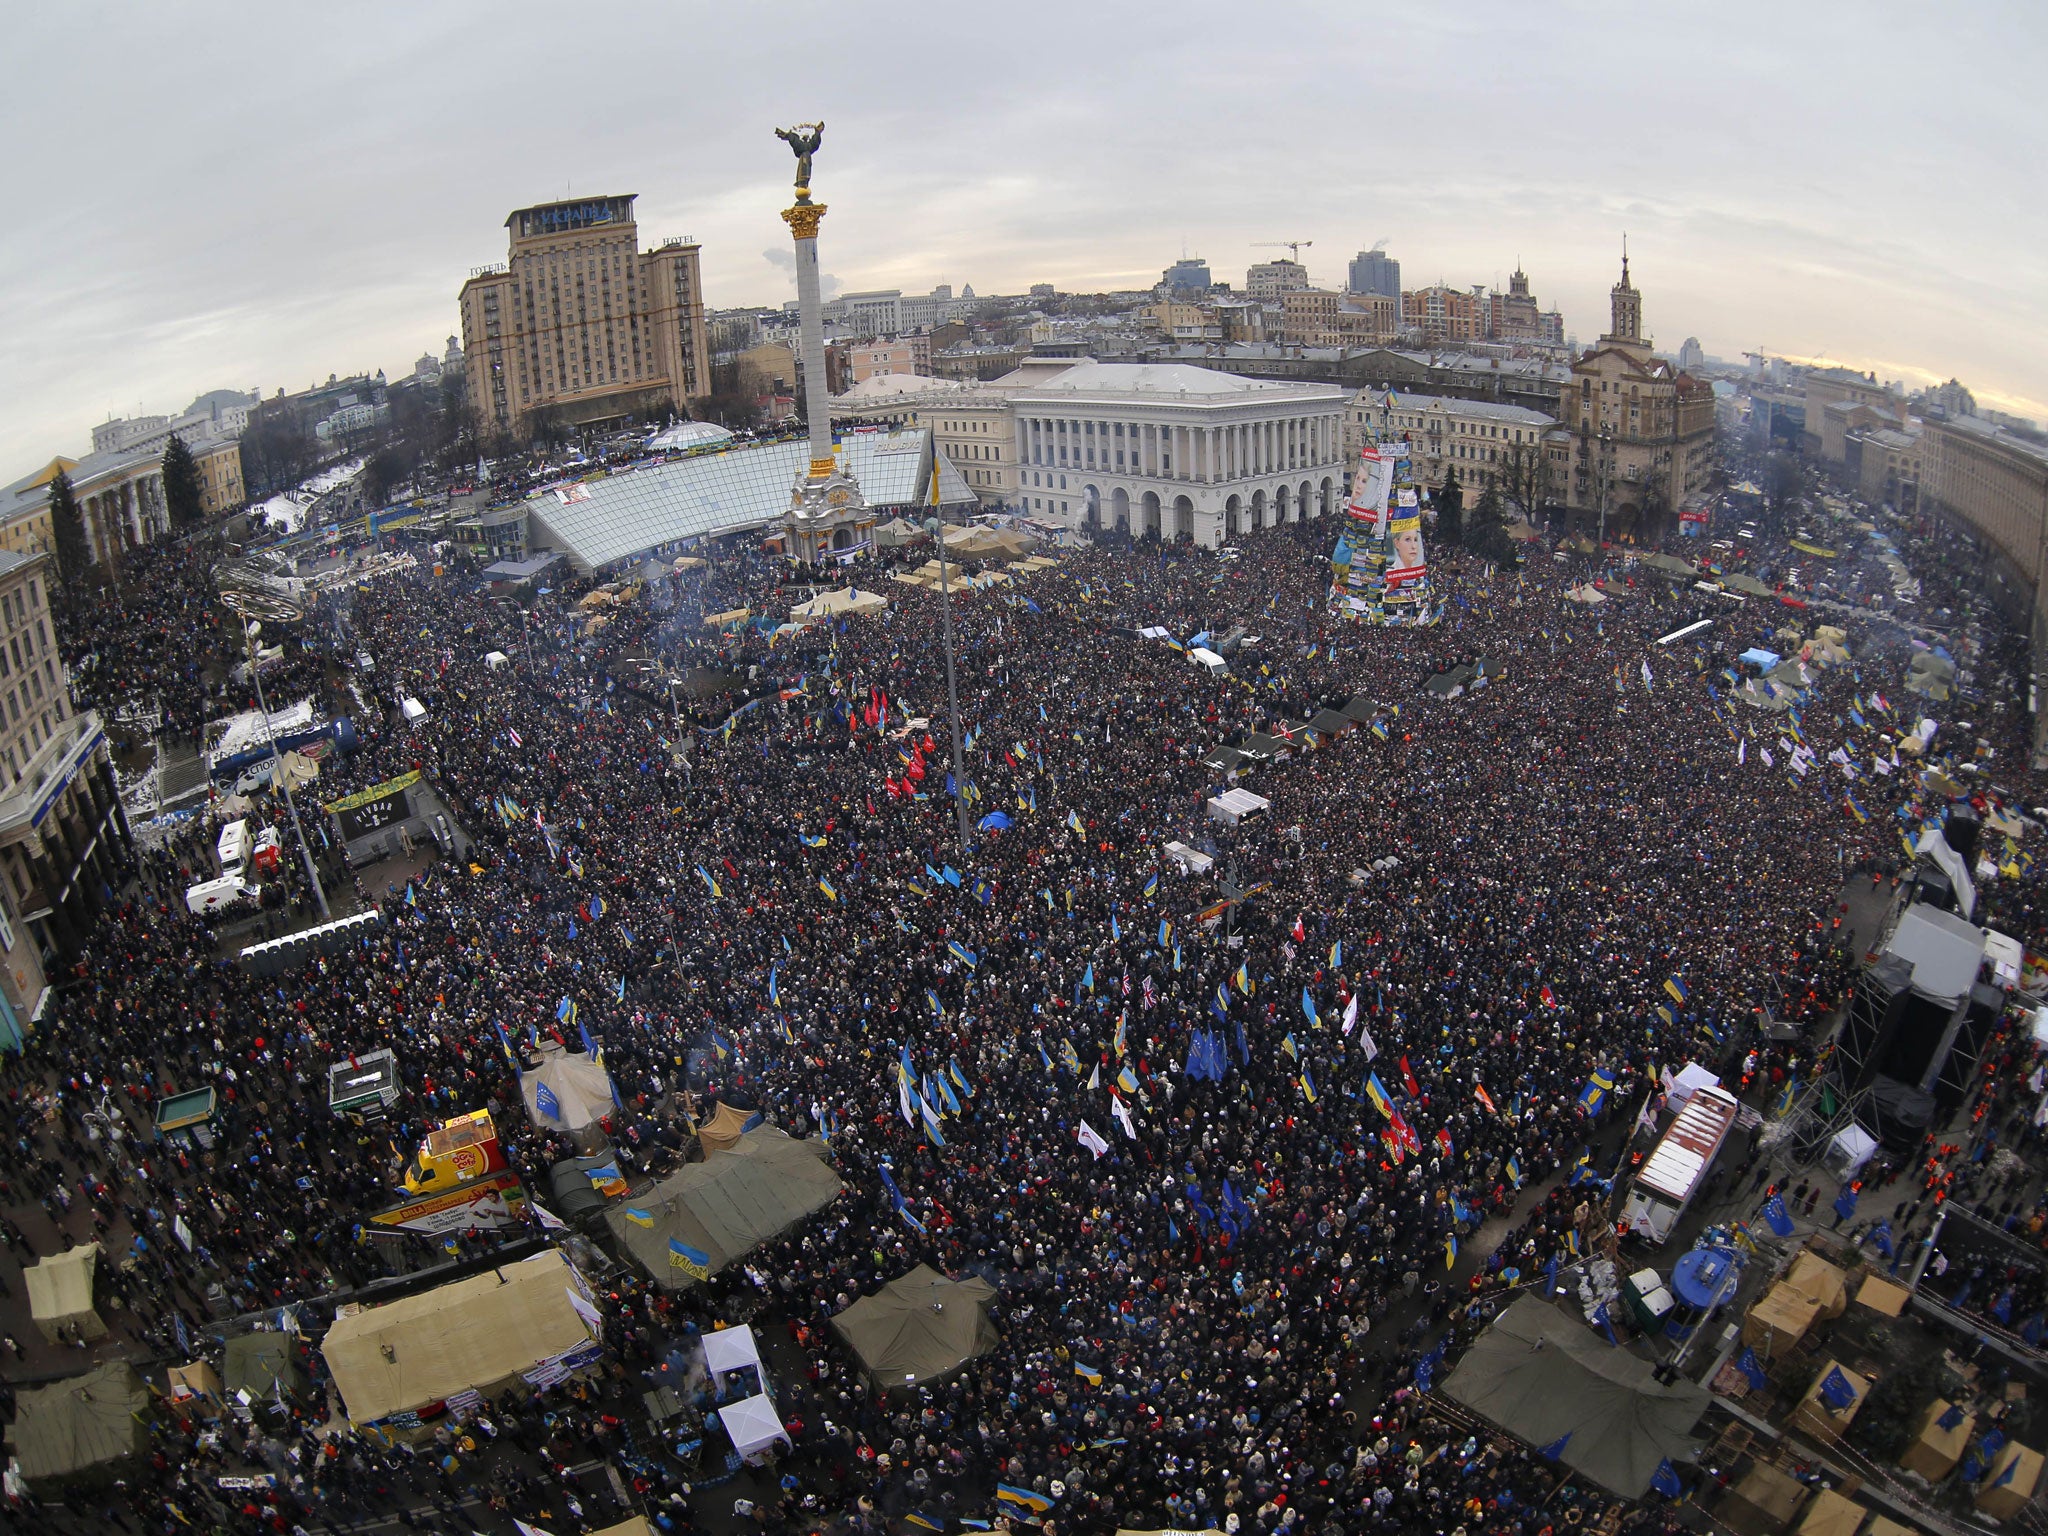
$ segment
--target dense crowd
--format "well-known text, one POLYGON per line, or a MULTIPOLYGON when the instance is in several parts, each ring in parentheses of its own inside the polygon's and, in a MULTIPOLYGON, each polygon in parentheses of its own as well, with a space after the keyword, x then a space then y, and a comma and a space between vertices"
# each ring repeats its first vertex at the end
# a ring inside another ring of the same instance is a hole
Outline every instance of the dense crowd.
MULTIPOLYGON (((404 570, 354 594, 346 639, 428 712, 416 729, 365 719, 363 753, 325 766, 322 799, 419 768, 475 842, 417 877, 362 945, 277 979, 248 974, 180 900, 212 831, 202 824, 147 858, 7 1085, 14 1132, 0 1157, 17 1253, 100 1231, 134 1250, 108 1279, 136 1334, 165 1357, 211 1315, 317 1302, 440 1252, 357 1240, 399 1173, 399 1154, 443 1116, 489 1106, 532 1188, 568 1145, 526 1119, 499 1032, 553 1031, 566 999, 600 1043, 622 1100, 610 1128, 629 1176, 685 1146, 685 1114, 727 1099, 830 1144, 847 1196, 748 1263, 680 1296, 622 1282, 607 1327, 621 1375, 553 1422, 496 1409, 545 1468, 606 1456, 606 1428, 675 1334, 749 1300, 785 1329, 801 1368, 779 1400, 800 1441, 780 1498, 752 1511, 771 1530, 917 1514, 988 1517, 996 1482, 1034 1490, 1055 1532, 1164 1524, 1244 1531, 1527 1531, 1598 1516, 1604 1496, 1431 1416, 1416 1367, 1480 1328, 1501 1295, 1593 1245, 1586 1189, 1667 1069, 1694 1057, 1770 1083, 1813 1063, 1753 1034, 1758 1009, 1799 1023, 1826 1017, 1851 982, 1836 896, 1846 871, 1896 865, 1900 811, 1930 810, 1910 764, 1896 761, 1908 630, 1848 616, 1856 664, 1819 671, 1794 718, 1736 704, 1729 659, 1787 615, 1756 604, 1669 648, 1656 643, 1713 601, 1620 566, 1628 596, 1594 609, 1563 600, 1583 565, 1438 563, 1446 620, 1430 630, 1365 630, 1328 617, 1326 528, 1254 533, 1223 556, 1155 545, 1065 553, 1052 571, 955 599, 972 848, 955 834, 939 596, 891 584, 888 613, 777 633, 794 599, 783 567, 743 551, 658 581, 592 627, 564 588, 524 620, 482 600, 473 580, 404 570), (939 1387, 878 1398, 825 1324, 855 1298, 922 1261, 996 1282, 1000 1347, 939 1387), (1271 811, 1233 827, 1209 819, 1216 749, 1358 695, 1380 706, 1359 728, 1247 775, 1271 811), (331 1115, 310 1091, 336 1057, 390 1045, 407 1079, 397 1122, 368 1128, 331 1115), (161 1097, 206 1081, 223 1088, 216 1148, 178 1152, 133 1134, 161 1097), (754 704, 701 698, 689 716, 629 686, 642 657, 768 684, 754 704), (1136 630, 1251 632, 1222 678, 1136 630), (1475 660, 1487 685, 1439 701, 1421 683, 1475 660), (701 616, 744 605, 768 625, 709 632, 701 616), (1191 875, 1168 842, 1217 860, 1191 875), (1218 912, 1224 870, 1245 900, 1218 912)), ((221 624, 172 553, 151 596, 73 622, 104 696, 140 687, 176 651, 181 711, 233 691, 199 670, 221 624)), ((434 1464, 303 1429, 276 1501, 236 1520, 363 1514, 401 1474, 427 1494, 434 1464)), ((562 1510, 560 1473, 491 1485, 513 1511, 562 1510)), ((2016 714, 1978 719, 2003 775, 2025 777, 2016 714)), ((2018 1096, 1987 1104, 1995 1126, 2031 1112, 2018 1096)), ((141 1529, 175 1524, 132 1489, 141 1529)), ((667 1472, 645 1478, 650 1499, 681 1493, 667 1472)), ((2002 909, 2031 918, 2030 884, 2002 909)))

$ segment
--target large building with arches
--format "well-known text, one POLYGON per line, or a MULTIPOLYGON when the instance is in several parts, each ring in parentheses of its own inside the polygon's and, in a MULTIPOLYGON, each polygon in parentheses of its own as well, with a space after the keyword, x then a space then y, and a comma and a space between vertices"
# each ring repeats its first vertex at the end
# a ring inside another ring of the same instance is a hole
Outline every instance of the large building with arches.
POLYGON ((1038 383, 1006 393, 1016 449, 1016 495, 1025 514, 1083 531, 1151 533, 1213 547, 1241 531, 1335 515, 1344 498, 1343 415, 1349 392, 1336 386, 1261 381, 1189 365, 1082 362, 1038 383))

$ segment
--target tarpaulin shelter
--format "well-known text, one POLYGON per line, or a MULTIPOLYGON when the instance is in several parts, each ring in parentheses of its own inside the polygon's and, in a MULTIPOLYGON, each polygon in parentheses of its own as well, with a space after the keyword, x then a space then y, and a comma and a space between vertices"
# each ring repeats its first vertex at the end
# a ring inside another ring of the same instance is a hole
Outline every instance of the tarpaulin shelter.
POLYGON ((1694 1062, 1689 1062, 1676 1074, 1668 1091, 1669 1100, 1674 1106, 1688 1101, 1699 1089, 1720 1086, 1720 1078, 1708 1069, 1694 1062))
POLYGON ((900 517, 877 525, 870 534, 876 546, 880 548, 900 547, 928 537, 926 531, 916 524, 900 517))
POLYGON ((495 1395, 551 1361, 593 1345, 590 1326, 571 1296, 585 1303, 579 1278, 558 1249, 382 1305, 339 1316, 320 1346, 350 1419, 360 1426, 424 1407, 471 1389, 495 1395))
POLYGON ((778 1129, 765 1126, 746 1133, 731 1149, 709 1151, 704 1161, 688 1165, 644 1194, 609 1210, 605 1217, 620 1245, 662 1286, 675 1290, 696 1281, 671 1244, 678 1243, 702 1258, 702 1267, 712 1274, 793 1226, 834 1199, 844 1184, 825 1160, 828 1150, 822 1139, 794 1140, 778 1129))
POLYGON ((542 1044, 538 1066, 520 1073, 521 1094, 530 1121, 536 1128, 565 1131, 580 1150, 591 1151, 604 1141, 604 1133, 598 1122, 613 1110, 615 1103, 612 1081, 603 1065, 584 1052, 567 1050, 551 1042, 542 1044), (544 1102, 541 1096, 543 1087, 548 1092, 544 1102))
POLYGON ((549 1209, 562 1220, 583 1231, 595 1232, 602 1227, 602 1215, 608 1203, 607 1198, 592 1185, 590 1173, 614 1162, 614 1155, 608 1151, 584 1157, 566 1159, 553 1165, 549 1174, 549 1209))
POLYGON ((1993 1456, 1985 1477, 1977 1486, 1973 1498, 1977 1511, 2003 1522, 2020 1513, 2033 1498, 2043 1470, 2042 1453, 2011 1440, 1993 1456))
POLYGON ((1589 606, 1597 606, 1608 601, 1608 597, 1590 582, 1566 589, 1564 596, 1566 600, 1589 606))
POLYGON ((741 1137, 755 1122, 755 1113, 740 1109, 727 1102, 720 1102, 712 1116, 697 1125, 697 1135, 701 1146, 707 1154, 713 1151, 728 1151, 738 1144, 741 1137))
POLYGON ((1745 1345, 1760 1350, 1766 1359, 1780 1357, 1798 1344, 1819 1314, 1820 1304, 1796 1288, 1781 1281, 1752 1306, 1743 1323, 1742 1338, 1745 1345))
POLYGON ((1756 1462, 1735 1486, 1726 1492, 1713 1512, 1716 1520, 1743 1536, 1763 1536, 1785 1530, 1807 1497, 1807 1486, 1785 1471, 1767 1463, 1756 1462))
POLYGON ((89 1340, 103 1337, 108 1331, 94 1308, 93 1295, 96 1265, 102 1251, 99 1243, 90 1243, 44 1258, 24 1271, 33 1322, 46 1339, 56 1343, 60 1326, 73 1325, 89 1340))
POLYGON ((635 1515, 624 1521, 595 1531, 594 1536, 655 1536, 655 1530, 644 1516, 635 1515))
POLYGON ((1948 1476, 1960 1461, 1974 1431, 1975 1415, 1966 1411, 1955 1417, 1951 1426, 1944 1427, 1943 1420, 1950 1417, 1952 1405, 1948 1399, 1936 1398, 1924 1411, 1915 1438, 1898 1457, 1900 1468, 1916 1473, 1934 1483, 1948 1476))
POLYGON ((871 1296, 861 1298, 834 1318, 834 1326, 881 1388, 923 1385, 945 1378, 996 1346, 998 1335, 987 1309, 996 1291, 982 1279, 951 1280, 922 1264, 871 1296))
POLYGON ((1828 1357, 1824 1359, 1813 1382, 1787 1421, 1787 1428, 1803 1433, 1823 1444, 1834 1444, 1846 1435, 1873 1385, 1872 1380, 1828 1357), (1847 1388, 1847 1401, 1837 1408, 1825 1394, 1831 1380, 1847 1388))
POLYGON ((1834 1490, 1823 1488, 1817 1492, 1796 1529, 1796 1536, 1856 1536, 1867 1513, 1863 1507, 1834 1490))
POLYGON ((1813 1299, 1820 1307, 1820 1316, 1830 1320, 1841 1316, 1847 1306, 1846 1276, 1840 1268, 1810 1251, 1798 1255, 1785 1277, 1785 1283, 1813 1299))
POLYGON ((842 616, 868 614, 886 609, 889 601, 878 592, 851 587, 824 592, 804 603, 794 605, 790 610, 792 619, 820 619, 842 616))
POLYGON ((78 1377, 18 1392, 15 1420, 8 1435, 23 1479, 44 1483, 112 1476, 147 1452, 149 1443, 148 1412, 152 1397, 143 1380, 127 1362, 113 1362, 78 1377))
POLYGON ((1540 1297, 1523 1295, 1481 1334, 1442 1386, 1448 1397, 1530 1444, 1547 1447, 1564 1440, 1557 1460, 1605 1489, 1627 1499, 1641 1499, 1663 1460, 1691 1461, 1698 1446, 1692 1432, 1711 1399, 1705 1388, 1682 1377, 1668 1385, 1655 1379, 1652 1363, 1617 1348, 1540 1297))
POLYGON ((227 1398, 239 1400, 239 1393, 247 1392, 251 1408, 274 1402, 281 1396, 288 1401, 304 1394, 309 1381, 296 1356, 293 1337, 284 1333, 267 1332, 236 1335, 226 1343, 221 1378, 223 1391, 227 1398))

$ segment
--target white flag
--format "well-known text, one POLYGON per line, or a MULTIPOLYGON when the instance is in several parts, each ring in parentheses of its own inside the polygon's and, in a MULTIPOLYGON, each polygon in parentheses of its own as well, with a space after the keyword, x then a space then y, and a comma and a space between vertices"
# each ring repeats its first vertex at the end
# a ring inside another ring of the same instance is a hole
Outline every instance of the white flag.
POLYGON ((1111 1112, 1123 1129, 1128 1138, 1134 1140, 1138 1139, 1130 1110, 1120 1097, 1113 1096, 1111 1112))
POLYGON ((917 1112, 913 1105, 908 1076, 899 1070, 899 1103, 900 1111, 907 1124, 916 1129, 919 1123, 917 1112))
POLYGON ((568 1225, 560 1218, 539 1204, 534 1202, 532 1208, 541 1227, 545 1230, 556 1230, 565 1231, 569 1230, 568 1225))
POLYGON ((1739 742, 1738 749, 1738 766, 1746 762, 1746 740, 1739 742))
POLYGON ((1079 1124, 1078 1140, 1091 1151, 1094 1157, 1098 1158, 1108 1151, 1108 1143, 1083 1119, 1079 1124))
POLYGON ((1365 1053, 1365 1058, 1368 1064, 1375 1060, 1379 1053, 1379 1048, 1370 1033, 1369 1028, 1361 1028, 1360 1033, 1362 1046, 1365 1053))
POLYGON ((1774 767, 1776 763, 1768 747, 1760 749, 1760 754, 1767 768, 1774 767))
POLYGON ((1641 673, 1646 689, 1651 687, 1653 680, 1652 673, 1646 659, 1641 664, 1641 673))
POLYGON ((1091 1073, 1087 1086, 1091 1090, 1098 1089, 1100 1085, 1100 1065, 1099 1060, 1091 1073))
POLYGON ((1359 1001, 1359 995, 1354 993, 1346 1005, 1343 1016, 1342 1025, 1342 1034, 1347 1038, 1356 1024, 1359 1001))

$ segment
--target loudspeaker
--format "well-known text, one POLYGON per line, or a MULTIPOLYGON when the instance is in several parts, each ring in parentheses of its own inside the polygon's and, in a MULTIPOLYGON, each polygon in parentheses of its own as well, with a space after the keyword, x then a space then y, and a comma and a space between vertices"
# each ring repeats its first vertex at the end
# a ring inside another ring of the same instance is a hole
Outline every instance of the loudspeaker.
POLYGON ((1959 1108, 1979 1078, 1982 1049, 1995 1030, 2005 1010, 2006 994, 1997 988, 1980 983, 1972 987, 1969 998, 1952 1021, 1942 1050, 1921 1081, 1922 1090, 1931 1092, 1941 1109, 1951 1112, 1959 1108))
POLYGON ((1900 956, 1888 954, 1863 974, 1837 1039, 1837 1053, 1844 1086, 1852 1091, 1866 1085, 1879 1069, 1884 1052, 1908 1006, 1912 971, 1910 963, 1900 956))
POLYGON ((1965 869, 1973 868, 1981 832, 1981 821, 1975 810, 1966 802, 1957 802, 1949 807, 1943 830, 1947 841, 1963 862, 1965 869))
POLYGON ((1955 912, 1956 898, 1953 885, 1947 874, 1929 860, 1923 860, 1915 871, 1916 890, 1915 901, 1941 910, 1955 912))
POLYGON ((1949 1039, 1951 1021, 1961 1011, 1958 1006, 1908 990, 1896 1024, 1882 1045, 1878 1069, 1885 1075, 1922 1089, 1930 1085, 1938 1064, 1937 1053, 1945 1049, 1949 1039))
POLYGON ((1880 1076, 1874 1080, 1858 1117, 1863 1126, 1889 1151, 1910 1156, 1918 1150, 1934 1117, 1936 1106, 1932 1097, 1892 1078, 1880 1076))

